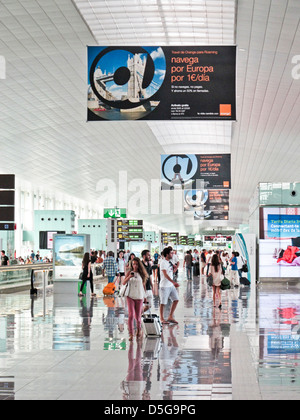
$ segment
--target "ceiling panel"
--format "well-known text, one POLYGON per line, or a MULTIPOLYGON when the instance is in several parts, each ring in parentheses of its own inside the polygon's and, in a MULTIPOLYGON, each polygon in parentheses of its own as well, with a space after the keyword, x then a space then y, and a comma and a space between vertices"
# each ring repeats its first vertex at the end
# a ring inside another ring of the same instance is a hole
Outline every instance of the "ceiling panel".
POLYGON ((258 182, 269 181, 300 181, 299 158, 299 104, 300 81, 292 77, 292 58, 299 54, 300 37, 299 28, 300 4, 298 0, 99 0, 7 0, 0 2, 0 53, 6 59, 7 77, 1 82, 0 111, 0 173, 15 173, 20 178, 53 190, 86 200, 98 209, 104 204, 98 186, 102 179, 108 178, 116 185, 118 198, 124 199, 126 191, 119 191, 120 171, 126 171, 128 183, 133 188, 135 180, 144 180, 148 193, 148 199, 140 205, 145 220, 168 230, 194 233, 207 226, 207 222, 194 222, 191 217, 174 212, 174 198, 170 198, 171 214, 163 214, 163 204, 168 199, 160 190, 151 195, 151 187, 160 181, 160 155, 166 153, 232 153, 232 189, 230 193, 230 221, 213 225, 236 227, 241 223, 247 223, 249 202, 258 182), (236 43, 238 48, 237 83, 237 122, 173 122, 153 121, 86 123, 86 45, 231 45, 236 43), (158 214, 151 214, 152 206, 160 209, 158 214))

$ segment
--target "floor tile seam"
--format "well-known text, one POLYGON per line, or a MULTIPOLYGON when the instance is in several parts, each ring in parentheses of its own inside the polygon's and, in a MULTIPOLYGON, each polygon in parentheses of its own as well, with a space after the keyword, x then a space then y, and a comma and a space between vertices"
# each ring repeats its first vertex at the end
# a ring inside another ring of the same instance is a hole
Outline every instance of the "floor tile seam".
POLYGON ((231 331, 230 339, 233 343, 234 341, 233 337, 236 337, 236 335, 240 335, 238 341, 240 346, 241 339, 246 340, 247 345, 243 348, 249 350, 248 355, 251 363, 246 370, 244 360, 239 359, 235 361, 236 354, 241 353, 235 347, 234 345, 231 345, 232 353, 231 355, 234 359, 231 364, 232 380, 232 388, 233 398, 235 395, 241 397, 241 399, 245 399, 245 395, 253 395, 253 398, 257 399, 262 400, 262 392, 259 383, 258 371, 254 368, 255 364, 253 360, 253 356, 250 348, 250 344, 248 335, 243 331, 237 331, 235 324, 232 324, 231 331), (237 366, 241 367, 241 371, 237 374, 235 370, 237 366), (249 389, 249 373, 251 376, 251 386, 249 389), (243 382, 239 381, 242 377, 243 382), (246 385, 247 389, 244 389, 246 385))
MULTIPOLYGON (((39 375, 31 380, 25 384, 19 389, 16 392, 16 394, 21 391, 25 388, 32 384, 36 381, 40 379, 42 379, 43 375, 48 372, 51 371, 57 366, 61 363, 62 363, 62 359, 50 368, 49 366, 46 371, 42 371, 39 375)), ((72 355, 77 352, 73 352, 72 350, 71 354, 65 356, 67 357, 64 357, 63 361, 67 360, 72 355)))

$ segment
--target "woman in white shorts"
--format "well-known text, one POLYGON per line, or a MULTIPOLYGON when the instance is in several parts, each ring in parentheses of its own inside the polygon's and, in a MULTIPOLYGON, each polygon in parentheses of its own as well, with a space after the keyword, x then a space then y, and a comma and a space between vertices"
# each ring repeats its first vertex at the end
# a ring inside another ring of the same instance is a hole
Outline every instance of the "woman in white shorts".
POLYGON ((174 313, 178 303, 179 297, 176 288, 180 285, 173 280, 173 265, 171 261, 172 259, 172 250, 169 248, 165 248, 163 252, 164 259, 162 261, 160 265, 160 275, 161 277, 159 293, 160 299, 160 315, 162 324, 167 324, 171 323, 178 324, 174 317, 174 313), (164 318, 164 308, 170 298, 172 300, 172 304, 169 316, 166 321, 164 318))

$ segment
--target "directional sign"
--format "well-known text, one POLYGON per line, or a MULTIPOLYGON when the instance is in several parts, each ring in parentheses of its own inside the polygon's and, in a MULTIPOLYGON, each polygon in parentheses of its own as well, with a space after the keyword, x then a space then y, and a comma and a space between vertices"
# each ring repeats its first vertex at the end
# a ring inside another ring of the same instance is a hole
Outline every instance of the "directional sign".
POLYGON ((108 208, 104 209, 104 218, 126 218, 126 209, 112 208, 108 208))

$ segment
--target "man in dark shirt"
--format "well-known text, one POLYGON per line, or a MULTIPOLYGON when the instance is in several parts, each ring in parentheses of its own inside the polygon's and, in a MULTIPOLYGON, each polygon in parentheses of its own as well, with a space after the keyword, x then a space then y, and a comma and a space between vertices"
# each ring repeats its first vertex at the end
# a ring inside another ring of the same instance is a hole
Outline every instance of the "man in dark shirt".
POLYGON ((206 265, 206 251, 207 250, 203 249, 201 255, 200 259, 201 259, 200 265, 201 269, 201 275, 204 275, 204 269, 206 265))
POLYGON ((192 258, 191 251, 187 251, 186 255, 185 255, 183 267, 186 267, 187 278, 188 280, 192 280, 192 258))
POLYGON ((147 303, 144 307, 144 313, 152 307, 153 296, 152 287, 153 289, 152 278, 152 267, 150 263, 151 255, 149 250, 143 250, 141 255, 142 257, 142 262, 148 274, 148 276, 146 284, 146 295, 147 303))
POLYGON ((5 255, 5 251, 3 249, 1 252, 1 266, 5 266, 9 265, 9 258, 5 255))

